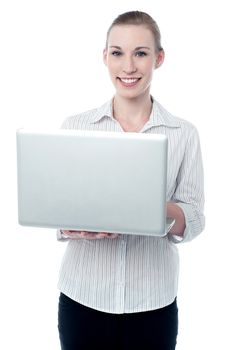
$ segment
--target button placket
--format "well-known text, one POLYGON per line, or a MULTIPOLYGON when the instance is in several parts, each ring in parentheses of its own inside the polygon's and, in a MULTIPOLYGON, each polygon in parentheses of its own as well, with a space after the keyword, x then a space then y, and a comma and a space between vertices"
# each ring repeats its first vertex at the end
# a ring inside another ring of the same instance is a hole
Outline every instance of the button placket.
POLYGON ((126 251, 127 243, 125 238, 122 234, 123 237, 120 239, 119 246, 119 269, 117 275, 116 283, 117 293, 117 299, 119 308, 119 312, 124 312, 125 296, 125 271, 126 251))

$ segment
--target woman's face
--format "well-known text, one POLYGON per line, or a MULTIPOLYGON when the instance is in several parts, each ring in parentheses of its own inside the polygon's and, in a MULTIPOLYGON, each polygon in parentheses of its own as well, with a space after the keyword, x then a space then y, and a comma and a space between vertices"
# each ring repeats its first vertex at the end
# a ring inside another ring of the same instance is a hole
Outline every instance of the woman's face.
POLYGON ((145 94, 147 92, 149 93, 151 83, 154 69, 158 67, 162 64, 164 57, 163 51, 158 53, 155 47, 154 38, 152 32, 143 25, 117 25, 112 28, 109 35, 108 42, 108 46, 103 53, 104 62, 108 68, 111 79, 116 89, 116 94, 126 98, 135 98, 145 94))

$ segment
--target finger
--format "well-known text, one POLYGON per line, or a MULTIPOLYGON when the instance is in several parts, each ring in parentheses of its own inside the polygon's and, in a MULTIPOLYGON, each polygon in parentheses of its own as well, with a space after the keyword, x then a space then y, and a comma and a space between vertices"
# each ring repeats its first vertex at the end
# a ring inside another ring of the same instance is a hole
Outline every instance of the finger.
POLYGON ((88 239, 96 239, 98 238, 98 234, 99 233, 95 232, 82 231, 82 237, 88 239))
POLYGON ((118 237, 119 235, 120 234, 110 233, 108 234, 108 238, 113 239, 118 237))
POLYGON ((97 235, 97 239, 100 239, 108 237, 107 236, 107 234, 103 232, 99 232, 97 235))
POLYGON ((89 232, 85 231, 80 231, 81 238, 82 237, 87 237, 89 234, 89 232))
POLYGON ((114 238, 118 237, 118 234, 106 232, 99 232, 104 235, 104 237, 110 238, 114 238))
POLYGON ((68 230, 63 230, 62 232, 67 235, 73 235, 80 234, 80 231, 68 230))
POLYGON ((67 230, 62 230, 62 233, 67 235, 71 232, 67 230))

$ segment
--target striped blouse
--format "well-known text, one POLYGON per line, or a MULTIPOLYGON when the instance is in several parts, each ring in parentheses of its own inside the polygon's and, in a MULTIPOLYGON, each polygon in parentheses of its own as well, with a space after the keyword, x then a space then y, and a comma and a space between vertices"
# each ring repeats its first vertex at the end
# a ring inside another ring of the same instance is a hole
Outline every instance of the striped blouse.
MULTIPOLYGON (((199 137, 196 129, 191 123, 173 116, 160 105, 157 101, 153 100, 153 108, 149 119, 140 132, 147 133, 167 134, 168 140, 167 200, 177 203, 182 209, 185 215, 186 227, 182 240, 170 234, 162 238, 133 235, 120 235, 114 239, 105 238, 96 240, 80 239, 69 239, 61 266, 58 284, 58 289, 75 301, 94 309, 110 313, 131 313, 157 309, 172 303, 177 294, 179 267, 179 259, 177 243, 190 241, 202 232, 204 225, 203 208, 204 204, 203 183, 203 171, 199 137)), ((112 99, 101 107, 66 119, 62 127, 68 129, 105 130, 105 131, 124 132, 117 120, 113 118, 112 109, 112 99)), ((58 230, 57 235, 58 240, 67 241, 58 230)))

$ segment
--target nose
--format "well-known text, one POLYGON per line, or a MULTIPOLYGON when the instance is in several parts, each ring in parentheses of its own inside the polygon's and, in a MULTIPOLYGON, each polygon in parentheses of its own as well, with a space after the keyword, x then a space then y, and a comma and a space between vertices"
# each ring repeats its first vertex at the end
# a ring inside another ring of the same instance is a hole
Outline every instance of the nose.
POLYGON ((123 72, 127 74, 131 74, 136 72, 137 70, 137 68, 136 68, 134 60, 132 56, 128 56, 130 57, 125 57, 125 59, 123 65, 123 72))

